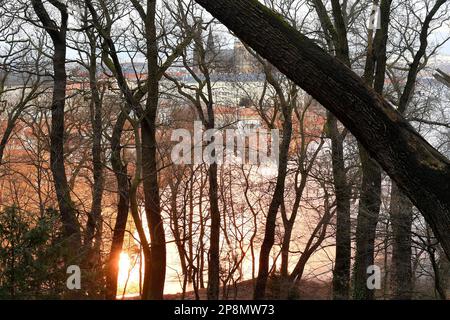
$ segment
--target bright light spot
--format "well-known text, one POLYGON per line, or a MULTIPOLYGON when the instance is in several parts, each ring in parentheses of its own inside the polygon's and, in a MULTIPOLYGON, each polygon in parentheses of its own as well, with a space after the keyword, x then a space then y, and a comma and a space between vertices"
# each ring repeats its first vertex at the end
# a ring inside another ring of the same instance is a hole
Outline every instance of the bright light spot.
POLYGON ((118 298, 122 298, 125 290, 125 296, 132 295, 136 295, 139 291, 139 264, 134 262, 126 252, 121 252, 119 260, 118 286, 117 295, 118 298))
POLYGON ((126 284, 129 277, 130 267, 131 263, 130 258, 128 254, 124 252, 121 252, 120 255, 119 264, 119 268, 118 281, 119 287, 123 288, 126 284))
POLYGON ((128 271, 130 267, 130 259, 128 254, 124 252, 122 252, 120 253, 119 266, 119 273, 128 273, 128 271))

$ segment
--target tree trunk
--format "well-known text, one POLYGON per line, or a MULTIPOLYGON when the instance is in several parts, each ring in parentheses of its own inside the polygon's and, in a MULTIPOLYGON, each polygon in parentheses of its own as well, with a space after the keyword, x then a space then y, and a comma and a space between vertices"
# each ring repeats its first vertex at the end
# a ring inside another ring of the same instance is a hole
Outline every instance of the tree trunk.
POLYGON ((445 300, 447 299, 446 295, 446 291, 442 284, 441 275, 440 269, 436 259, 435 252, 435 248, 430 248, 429 253, 431 263, 433 271, 434 277, 434 284, 435 290, 440 300, 445 300))
POLYGON ((290 290, 295 289, 296 285, 300 283, 302 277, 307 263, 311 257, 321 245, 325 239, 327 233, 327 229, 330 221, 333 215, 333 213, 330 209, 328 202, 328 195, 324 202, 325 208, 324 213, 320 221, 314 229, 309 238, 307 242, 304 250, 300 258, 289 277, 289 282, 290 290))
POLYGON ((292 108, 288 106, 281 107, 291 111, 283 110, 284 121, 283 126, 283 135, 279 153, 278 172, 275 189, 268 211, 266 221, 264 238, 261 246, 259 260, 259 267, 258 274, 254 291, 254 300, 260 300, 265 298, 265 293, 269 272, 269 263, 270 253, 274 243, 276 223, 276 221, 278 210, 284 199, 284 189, 287 172, 288 157, 290 142, 291 142, 292 126, 291 116, 292 108))
POLYGON ((65 134, 64 125, 64 115, 66 84, 67 78, 65 66, 66 47, 65 42, 60 44, 55 44, 55 49, 53 57, 54 75, 54 81, 51 114, 52 112, 52 120, 50 138, 51 143, 50 152, 51 171, 52 171, 59 208, 62 219, 65 238, 68 242, 70 250, 74 252, 79 252, 81 245, 81 241, 80 226, 76 216, 74 205, 71 198, 70 189, 65 171, 64 156, 64 138, 65 134))
POLYGON ((109 254, 108 260, 106 284, 106 299, 115 299, 117 291, 117 285, 120 254, 122 250, 124 238, 129 211, 129 185, 126 167, 123 164, 120 156, 121 152, 120 139, 126 118, 125 111, 122 111, 118 118, 113 131, 111 142, 111 151, 112 149, 111 162, 112 166, 117 182, 118 198, 116 222, 113 231, 111 250, 109 254))
MULTIPOLYGON (((392 283, 393 299, 412 299, 413 282, 412 280, 413 274, 411 264, 412 212, 412 204, 394 182, 392 182, 391 199, 391 217, 394 237, 392 258, 393 266, 392 283)), ((428 39, 431 22, 441 6, 447 1, 443 0, 438 0, 430 10, 424 20, 422 25, 422 29, 419 37, 420 45, 416 52, 410 65, 406 82, 401 96, 398 103, 398 110, 402 115, 406 112, 414 92, 418 74, 421 68, 421 61, 426 54, 428 43, 428 39)))
MULTIPOLYGON (((374 290, 370 290, 367 286, 367 268, 374 263, 376 230, 381 204, 381 178, 382 172, 380 167, 370 156, 363 146, 358 144, 363 177, 360 192, 359 208, 356 235, 356 243, 354 283, 354 290, 353 295, 355 299, 374 299, 374 290)), ((391 0, 383 0, 381 3, 381 28, 376 31, 373 41, 372 42, 373 30, 369 31, 370 33, 369 37, 365 69, 363 77, 367 85, 372 86, 378 94, 382 95, 385 81, 386 61, 386 47, 388 36, 391 0)))
POLYGON ((147 115, 142 124, 142 157, 143 181, 145 204, 145 208, 150 234, 151 256, 150 261, 146 261, 146 269, 150 272, 144 276, 148 282, 148 291, 144 293, 145 297, 152 300, 158 300, 163 299, 166 265, 166 244, 160 205, 159 189, 159 185, 157 173, 157 159, 156 136, 155 120, 158 97, 158 93, 151 94, 152 90, 149 88, 149 95, 147 102, 147 115))
POLYGON ((67 78, 66 69, 66 34, 68 22, 67 6, 61 3, 53 4, 60 14, 60 26, 57 26, 55 21, 51 19, 41 0, 32 1, 33 8, 44 28, 51 38, 53 43, 54 49, 52 60, 54 74, 53 75, 53 90, 51 108, 52 119, 50 137, 50 166, 53 177, 62 224, 65 245, 67 245, 68 251, 66 254, 66 263, 73 263, 73 258, 78 259, 77 257, 81 250, 81 240, 80 225, 77 219, 74 204, 71 198, 70 189, 65 171, 64 156, 64 143, 65 139, 64 120, 67 78))
POLYGON ((159 189, 157 161, 156 122, 157 112, 159 97, 159 80, 158 73, 159 69, 158 60, 158 47, 156 25, 156 1, 152 0, 148 0, 145 27, 147 51, 146 52, 148 67, 148 89, 145 113, 144 119, 141 126, 142 134, 142 175, 145 203, 145 208, 150 234, 151 256, 151 261, 146 261, 146 272, 148 269, 149 274, 145 273, 145 278, 148 283, 148 291, 143 293, 145 298, 159 300, 163 298, 166 268, 166 246, 164 229, 161 213, 159 189))
POLYGON ((401 115, 386 101, 343 64, 326 53, 305 36, 293 28, 275 13, 255 0, 195 0, 229 28, 258 53, 269 61, 298 85, 304 89, 337 117, 353 134, 367 151, 383 168, 421 211, 441 243, 448 257, 450 257, 450 215, 450 162, 413 129, 401 115))
MULTIPOLYGON (((184 234, 183 237, 180 233, 179 219, 177 205, 177 197, 179 190, 179 180, 174 183, 169 182, 170 192, 170 208, 172 225, 172 229, 173 235, 177 249, 179 255, 181 268, 184 279, 183 286, 183 296, 185 293, 186 285, 190 276, 190 274, 187 265, 187 259, 188 255, 186 251, 185 244, 184 234)), ((184 215, 183 220, 187 217, 184 215)), ((183 230, 185 230, 184 226, 183 224, 183 230)), ((185 212, 185 209, 182 210, 185 212)))
POLYGON ((381 202, 381 171, 377 164, 370 159, 364 148, 360 146, 360 155, 363 175, 362 180, 357 221, 356 238, 356 249, 354 271, 353 298, 367 300, 374 299, 374 290, 367 288, 368 267, 374 264, 374 253, 376 230, 381 202))
POLYGON ((289 275, 288 271, 289 263, 289 255, 290 245, 292 234, 294 224, 289 223, 284 225, 284 233, 282 242, 281 255, 280 276, 281 274, 282 279, 286 279, 289 275))
POLYGON ((412 277, 411 254, 412 205, 408 198, 407 199, 394 183, 392 183, 390 206, 390 212, 393 235, 392 270, 392 276, 391 280, 392 294, 392 299, 408 300, 412 298, 412 277))
POLYGON ((328 120, 327 128, 332 142, 332 158, 333 180, 335 190, 336 204, 336 242, 335 265, 333 272, 333 299, 349 299, 350 268, 351 260, 351 238, 350 207, 350 191, 347 182, 346 172, 344 160, 343 140, 337 126, 337 120, 329 111, 327 115, 328 120))
POLYGON ((93 134, 92 149, 93 179, 91 212, 88 217, 84 245, 89 251, 88 255, 90 265, 100 262, 100 251, 102 231, 102 200, 104 183, 103 174, 102 143, 101 145, 102 135, 102 102, 97 82, 96 47, 94 38, 91 34, 89 38, 91 50, 89 70, 89 81, 91 93, 91 122, 93 134))
POLYGON ((218 300, 219 297, 220 273, 220 213, 218 203, 218 194, 217 171, 217 163, 212 163, 209 167, 208 173, 209 181, 209 189, 210 209, 211 217, 210 240, 210 245, 208 259, 208 275, 207 296, 208 300, 218 300))
MULTIPOLYGON (((350 270, 351 260, 351 245, 350 204, 350 189, 347 183, 346 171, 344 157, 344 138, 338 130, 338 122, 335 116, 331 112, 327 112, 327 127, 332 146, 332 162, 333 182, 335 190, 336 206, 337 215, 336 218, 336 246, 335 267, 333 271, 333 298, 337 300, 344 299, 348 299, 349 295, 350 270)), ((315 8, 322 26, 327 38, 326 40, 329 47, 334 49, 337 58, 351 69, 347 33, 347 28, 339 1, 332 0, 332 12, 335 22, 334 26, 329 17, 323 1, 318 0, 314 2, 315 8)))
POLYGON ((20 114, 20 112, 18 112, 13 115, 14 116, 8 117, 7 125, 3 132, 2 139, 1 137, 0 144, 0 167, 3 163, 3 159, 4 151, 11 135, 12 134, 17 120, 20 114))

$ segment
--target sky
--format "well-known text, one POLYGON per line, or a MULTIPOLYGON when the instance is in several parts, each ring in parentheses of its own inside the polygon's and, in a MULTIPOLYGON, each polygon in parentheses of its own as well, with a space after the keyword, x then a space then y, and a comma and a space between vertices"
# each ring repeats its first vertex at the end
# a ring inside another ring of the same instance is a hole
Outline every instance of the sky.
POLYGON ((446 43, 443 47, 440 52, 441 55, 445 55, 450 56, 450 41, 446 43))

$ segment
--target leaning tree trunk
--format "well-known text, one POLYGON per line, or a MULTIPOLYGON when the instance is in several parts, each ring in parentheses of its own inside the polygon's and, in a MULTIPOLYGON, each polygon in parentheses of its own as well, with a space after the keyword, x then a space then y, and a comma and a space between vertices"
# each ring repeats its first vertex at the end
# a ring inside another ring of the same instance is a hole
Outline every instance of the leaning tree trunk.
POLYGON ((375 159, 420 210, 440 241, 448 257, 450 257, 450 198, 450 161, 435 149, 409 125, 405 119, 383 98, 365 84, 363 80, 343 64, 326 53, 312 41, 289 25, 277 14, 255 0, 195 0, 200 4, 263 57, 267 59, 282 72, 316 99, 336 116, 353 134, 366 149, 371 157, 375 159))
MULTIPOLYGON (((392 181, 391 206, 391 217, 394 237, 392 258, 393 266, 392 281, 393 299, 412 299, 412 278, 411 259, 412 215, 412 205, 409 201, 404 193, 392 181)), ((417 76, 421 68, 421 62, 426 54, 428 43, 429 30, 431 29, 431 23, 441 6, 445 4, 446 0, 437 0, 431 8, 423 22, 419 38, 420 45, 415 54, 412 61, 409 65, 409 70, 404 88, 398 103, 398 110, 402 115, 406 112, 415 89, 417 80, 417 76)))

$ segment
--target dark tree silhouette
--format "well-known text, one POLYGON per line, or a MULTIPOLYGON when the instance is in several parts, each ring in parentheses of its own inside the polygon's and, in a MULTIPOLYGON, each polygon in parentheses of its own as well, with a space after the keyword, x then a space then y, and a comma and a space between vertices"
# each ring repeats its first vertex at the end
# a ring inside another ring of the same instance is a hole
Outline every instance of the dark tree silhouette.
POLYGON ((68 27, 68 13, 66 5, 56 0, 49 1, 54 8, 59 11, 60 17, 60 26, 50 17, 41 0, 32 0, 32 6, 42 25, 51 38, 54 48, 52 59, 54 72, 53 77, 53 92, 51 108, 52 120, 50 138, 51 142, 50 151, 50 161, 60 213, 62 220, 64 233, 72 252, 78 252, 81 247, 81 242, 80 225, 77 219, 75 210, 70 193, 70 189, 65 171, 64 156, 64 111, 66 95, 67 76, 66 71, 66 35, 68 27))

